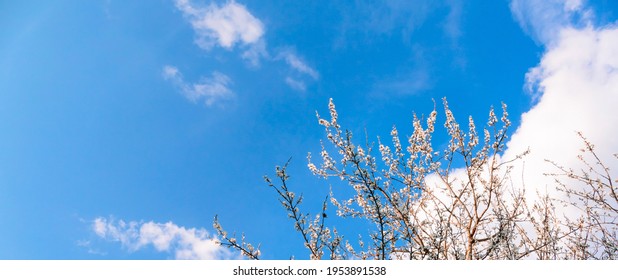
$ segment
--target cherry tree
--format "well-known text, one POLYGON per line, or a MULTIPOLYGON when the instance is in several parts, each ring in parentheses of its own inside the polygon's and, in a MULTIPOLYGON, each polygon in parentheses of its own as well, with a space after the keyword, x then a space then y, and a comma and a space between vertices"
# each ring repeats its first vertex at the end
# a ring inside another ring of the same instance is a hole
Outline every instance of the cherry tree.
MULTIPOLYGON (((286 170, 288 163, 275 169, 276 180, 265 177, 266 182, 275 192, 309 252, 310 259, 527 259, 616 258, 618 254, 617 230, 618 200, 609 169, 603 165, 595 153, 593 146, 582 136, 587 147, 583 151, 593 155, 596 160, 592 165, 580 157, 590 168, 579 173, 554 163, 559 172, 546 175, 555 177, 559 189, 580 202, 566 201, 540 194, 535 201, 526 201, 525 186, 517 186, 512 179, 513 166, 526 156, 527 150, 512 159, 502 158, 510 126, 506 105, 502 103, 502 113, 500 117, 490 108, 487 121, 479 132, 473 117, 468 117, 467 128, 462 128, 444 98, 442 103, 445 117, 444 127, 450 139, 445 149, 435 150, 432 140, 438 113, 435 108, 426 118, 413 116, 411 136, 402 137, 396 127, 391 130, 389 143, 377 137, 377 144, 366 141, 363 145, 356 142, 351 131, 341 127, 333 99, 329 103, 329 119, 324 119, 317 115, 318 123, 325 128, 326 137, 317 162, 312 154, 308 154, 308 167, 313 174, 325 179, 336 178, 347 186, 347 191, 332 190, 322 203, 321 212, 313 216, 299 209, 304 199, 288 188, 290 178, 286 170), (333 225, 326 225, 326 210, 330 203, 340 218, 363 220, 371 225, 370 234, 353 239, 345 238, 333 225), (558 203, 568 204, 580 210, 581 215, 575 219, 565 218, 555 211, 558 203), (563 177, 583 183, 589 188, 574 190, 564 182, 563 177)), ((221 238, 221 245, 236 249, 250 259, 260 259, 260 249, 245 241, 244 235, 238 240, 224 231, 216 217, 213 225, 221 238)))

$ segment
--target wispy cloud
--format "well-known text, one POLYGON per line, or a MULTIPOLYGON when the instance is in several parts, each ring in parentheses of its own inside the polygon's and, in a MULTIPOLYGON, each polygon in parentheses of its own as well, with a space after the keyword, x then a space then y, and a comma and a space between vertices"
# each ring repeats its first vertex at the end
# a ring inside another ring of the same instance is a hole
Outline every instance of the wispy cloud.
POLYGON ((171 222, 163 223, 129 221, 131 222, 109 220, 105 218, 99 217, 92 221, 92 230, 99 237, 111 241, 118 242, 126 249, 132 252, 151 246, 156 250, 162 252, 171 252, 176 259, 230 259, 239 257, 225 248, 220 246, 216 237, 213 237, 204 229, 189 228, 181 227, 171 222))
POLYGON ((448 15, 444 21, 444 26, 443 26, 445 34, 454 42, 458 40, 462 36, 461 24, 461 20, 463 11, 463 7, 464 3, 460 0, 448 0, 446 3, 448 7, 449 11, 448 15))
POLYGON ((302 81, 297 80, 290 77, 286 77, 285 82, 293 89, 299 91, 304 91, 306 90, 306 86, 304 82, 302 81))
POLYGON ((252 67, 256 67, 260 66, 260 62, 262 58, 269 58, 268 52, 266 48, 266 44, 264 40, 261 40, 256 43, 251 45, 243 51, 241 57, 247 61, 252 67))
POLYGON ((221 6, 213 3, 208 6, 203 8, 194 6, 190 0, 176 0, 175 3, 177 8, 189 19, 196 34, 196 43, 202 48, 208 50, 215 45, 230 49, 239 43, 244 45, 248 45, 258 43, 264 34, 264 27, 261 21, 255 17, 248 11, 244 5, 239 4, 232 0, 227 2, 221 6))
POLYGON ((291 68, 300 73, 305 74, 311 77, 315 80, 319 79, 319 73, 315 70, 307 65, 304 61, 292 52, 290 51, 283 51, 280 55, 291 68))
POLYGON ((435 1, 427 0, 408 1, 406 0, 383 0, 381 1, 359 1, 355 4, 355 8, 351 9, 346 5, 341 5, 341 14, 342 22, 339 28, 342 32, 341 37, 337 42, 338 46, 345 45, 347 40, 359 35, 363 35, 370 39, 363 42, 371 44, 373 40, 370 38, 376 36, 401 34, 401 38, 404 42, 413 43, 411 34, 422 26, 430 19, 437 16, 443 24, 442 32, 455 43, 462 34, 461 27, 460 28, 463 6, 466 1, 458 0, 435 1), (445 9, 449 11, 446 15, 444 12, 445 9))
POLYGON ((179 88, 182 93, 185 97, 193 102, 197 102, 203 100, 206 105, 209 106, 228 100, 234 97, 234 93, 229 88, 231 81, 229 77, 219 72, 213 72, 211 77, 206 78, 202 78, 199 82, 191 84, 186 82, 180 72, 176 67, 167 65, 163 68, 163 72, 162 74, 165 79, 171 81, 175 86, 179 88))
POLYGON ((411 48, 414 54, 414 59, 409 63, 405 69, 400 69, 393 73, 391 73, 374 82, 370 95, 373 97, 383 97, 408 96, 418 94, 428 90, 432 88, 434 84, 432 77, 430 64, 428 62, 425 58, 427 54, 425 48, 419 45, 415 45, 411 48))
POLYGON ((558 38, 559 31, 564 28, 589 26, 594 15, 591 9, 586 8, 584 4, 585 0, 511 0, 510 7, 513 16, 525 32, 531 36, 537 43, 548 44, 558 38))
POLYGON ((397 75, 396 77, 382 80, 374 84, 371 94, 372 96, 381 97, 403 96, 410 95, 414 95, 430 89, 433 85, 427 69, 422 67, 418 67, 412 71, 397 75))
POLYGON ((86 249, 88 254, 103 256, 105 256, 107 253, 101 251, 96 249, 92 248, 93 247, 90 241, 88 240, 78 240, 76 243, 77 246, 86 249))
POLYGON ((388 33, 397 28, 403 28, 406 32, 410 32, 417 28, 425 21, 427 17, 434 7, 431 1, 413 1, 388 0, 384 1, 366 2, 360 3, 356 13, 357 17, 354 21, 354 25, 371 32, 384 33, 388 33))
POLYGON ((277 60, 284 60, 285 62, 291 70, 289 74, 285 79, 285 83, 293 89, 299 91, 306 91, 306 78, 309 78, 314 81, 319 80, 320 75, 317 70, 307 65, 308 64, 291 50, 287 49, 286 50, 280 51, 275 58, 277 60), (290 77, 292 76, 297 76, 294 78, 290 77))

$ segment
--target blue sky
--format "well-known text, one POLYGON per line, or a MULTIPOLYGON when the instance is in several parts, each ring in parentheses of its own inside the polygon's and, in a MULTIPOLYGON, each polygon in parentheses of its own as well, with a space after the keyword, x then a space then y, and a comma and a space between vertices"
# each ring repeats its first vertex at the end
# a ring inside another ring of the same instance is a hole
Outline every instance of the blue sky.
MULTIPOLYGON (((229 231, 244 232, 251 243, 260 243, 264 259, 307 258, 302 242, 277 200, 276 194, 263 183, 262 175, 273 175, 274 168, 290 159, 291 188, 306 195, 306 210, 317 211, 332 182, 313 177, 307 168, 307 152, 318 153, 324 134, 314 114, 328 115, 328 98, 333 98, 343 125, 361 137, 366 129, 371 141, 388 135, 394 125, 409 135, 413 112, 426 115, 443 96, 461 121, 470 116, 483 122, 490 107, 506 102, 515 129, 505 157, 531 145, 533 152, 556 146, 563 149, 535 155, 529 160, 558 157, 580 146, 569 138, 574 130, 583 130, 608 154, 618 151, 613 131, 618 125, 617 117, 610 117, 618 100, 617 28, 618 8, 616 1, 546 1, 524 0, 502 1, 370 1, 355 3, 280 1, 223 1, 173 0, 141 1, 9 1, 0 3, 0 221, 0 259, 154 259, 231 257, 209 243, 214 214, 229 231), (174 240, 139 239, 144 225, 174 240), (185 238, 199 241, 200 246, 181 244, 185 238), (542 133, 547 126, 555 130, 549 135, 542 133)), ((437 146, 448 141, 437 134, 437 146)))

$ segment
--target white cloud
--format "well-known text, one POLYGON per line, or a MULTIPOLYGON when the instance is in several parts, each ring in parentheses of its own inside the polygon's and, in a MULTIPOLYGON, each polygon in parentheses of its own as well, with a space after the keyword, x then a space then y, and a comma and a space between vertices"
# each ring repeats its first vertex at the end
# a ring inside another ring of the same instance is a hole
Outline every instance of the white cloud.
POLYGON ((244 45, 248 45, 258 43, 264 34, 264 27, 261 21, 255 17, 248 11, 244 5, 239 4, 232 0, 227 2, 222 6, 212 3, 208 6, 203 8, 194 6, 190 0, 175 0, 176 6, 190 21, 193 28, 197 35, 196 42, 200 47, 208 50, 217 44, 225 48, 230 49, 239 43, 244 45))
MULTIPOLYGON (((615 139, 618 125, 618 115, 615 111, 618 103, 618 26, 610 25, 592 28, 590 20, 595 14, 580 1, 535 1, 513 0, 510 5, 513 13, 524 29, 536 36, 547 48, 539 64, 527 71, 525 88, 532 93, 536 103, 530 110, 521 116, 521 124, 512 135, 503 158, 511 159, 528 148, 532 151, 525 159, 524 165, 515 166, 514 179, 520 181, 522 176, 529 196, 535 196, 537 191, 543 193, 547 190, 553 197, 563 195, 554 189, 554 179, 542 174, 557 172, 556 168, 544 160, 551 160, 568 168, 579 170, 584 167, 577 156, 584 144, 576 132, 581 132, 594 144, 601 159, 612 170, 618 170, 618 163, 612 156, 618 149, 618 143, 615 139)), ((577 185, 569 185, 574 188, 581 187, 577 185)))
POLYGON ((184 81, 183 77, 179 70, 176 67, 167 65, 163 69, 163 77, 167 80, 169 80, 175 84, 181 91, 186 98, 194 102, 197 102, 201 100, 208 106, 233 98, 234 94, 229 88, 231 81, 229 77, 221 73, 215 71, 210 78, 202 78, 199 82, 191 84, 184 81))
POLYGON ((608 27, 599 29, 588 28, 580 29, 568 28, 561 30, 555 45, 546 52, 538 66, 530 70, 526 77, 529 88, 537 88, 540 96, 536 105, 530 110, 522 115, 521 123, 508 143, 505 158, 510 158, 530 146, 531 153, 525 160, 526 184, 531 187, 542 189, 553 185, 552 179, 541 174, 557 171, 543 160, 549 159, 567 167, 577 169, 582 167, 577 158, 577 153, 584 145, 575 132, 580 131, 596 146, 597 151, 612 170, 618 170, 617 162, 610 157, 618 151, 618 143, 615 138, 618 125, 618 115, 615 111, 618 103, 618 27, 608 27))
POLYGON ((590 25, 593 14, 592 10, 585 8, 584 0, 512 0, 510 4, 511 12, 524 31, 530 35, 537 43, 546 44, 550 43, 556 39, 561 29, 571 26, 581 27, 590 25))
MULTIPOLYGON (((516 6, 526 1, 513 0, 512 5, 519 9, 531 9, 531 11, 516 10, 531 17, 527 20, 533 24, 536 32, 542 36, 547 49, 538 65, 530 69, 526 75, 526 88, 532 91, 537 101, 529 111, 522 114, 520 125, 515 131, 506 145, 506 150, 499 160, 508 162, 529 149, 530 153, 524 157, 523 161, 515 161, 510 170, 510 177, 513 188, 525 188, 526 199, 530 206, 538 199, 537 194, 547 194, 551 197, 569 201, 566 195, 556 189, 555 178, 543 175, 549 173, 560 173, 558 169, 546 160, 551 160, 568 169, 588 171, 590 167, 584 165, 577 156, 585 145, 576 132, 581 132, 593 144, 601 161, 613 171, 618 170, 618 164, 613 155, 618 152, 618 141, 616 141, 616 129, 618 125, 618 115, 615 111, 618 103, 618 25, 611 25, 595 28, 588 25, 584 27, 576 27, 556 18, 560 11, 568 12, 574 9, 587 10, 579 1, 568 1, 561 5, 551 2, 553 7, 560 10, 545 10, 546 14, 532 6, 516 6), (547 34, 548 30, 552 30, 556 34, 547 34)), ((438 188, 444 184, 433 174, 427 177, 428 186, 433 187, 434 194, 444 201, 450 201, 438 188)), ((571 219, 582 212, 570 207, 556 207, 556 211, 559 219, 563 214, 571 219)), ((454 182, 467 182, 464 168, 454 170, 450 173, 454 182)), ((568 187, 574 189, 586 187, 574 181, 566 181, 568 187)), ((525 224, 525 228, 534 234, 533 229, 525 224)), ((594 164, 594 159, 586 158, 594 164)))
MULTIPOLYGON (((188 0, 176 0, 176 6, 190 21, 197 35, 196 43, 205 49, 209 49, 216 44, 229 49, 239 43, 245 46, 241 56, 253 66, 259 66, 261 57, 269 57, 265 41, 262 37, 264 33, 263 24, 248 11, 245 6, 239 4, 234 1, 228 1, 225 5, 219 6, 213 3, 205 8, 198 8, 188 0)), ((408 21, 406 25, 412 24, 408 13, 425 15, 431 10, 436 8, 428 1, 411 5, 399 0, 395 1, 388 1, 381 6, 378 12, 371 5, 365 6, 363 11, 369 13, 371 25, 377 28, 389 30, 401 20, 408 21)), ((318 80, 320 75, 318 71, 311 67, 301 58, 292 51, 285 50, 276 55, 275 60, 284 60, 291 69, 300 74, 309 76, 314 80, 318 80)), ((447 4, 450 11, 444 26, 444 30, 450 37, 455 38, 460 37, 459 20, 461 16, 462 3, 458 0, 450 0, 447 4)), ((416 92, 426 86, 426 75, 420 80, 389 83, 386 88, 395 90, 407 86, 412 86, 416 92)), ((289 86, 296 90, 302 91, 306 90, 306 82, 299 77, 293 78, 288 76, 284 80, 289 86)), ((421 17, 420 22, 424 21, 424 17, 414 16, 414 21, 421 17)), ((416 73, 412 73, 417 77, 416 73)))
POLYGON ((314 79, 314 80, 318 80, 319 78, 319 73, 315 70, 307 65, 304 61, 293 53, 289 51, 285 51, 280 54, 280 55, 286 62, 291 68, 300 73, 308 75, 314 79))
MULTIPOLYGON (((274 57, 269 56, 264 37, 265 31, 264 24, 257 18, 243 5, 232 0, 228 0, 223 4, 212 3, 207 6, 198 6, 190 0, 175 0, 175 5, 189 21, 196 35, 195 42, 202 49, 209 50, 216 46, 231 50, 239 45, 241 51, 240 56, 252 67, 259 67, 263 58, 270 61, 283 59, 290 68, 302 75, 306 75, 315 80, 319 80, 319 73, 304 62, 301 58, 289 51, 285 51, 274 57)), ((171 66, 166 66, 164 70, 164 77, 174 82, 190 100, 195 101, 201 98, 205 99, 206 105, 211 105, 219 99, 224 99, 233 95, 228 87, 229 78, 222 74, 215 72, 211 78, 192 85, 186 83, 177 69, 171 66)), ((299 78, 286 77, 285 81, 291 88, 300 91, 306 91, 306 83, 299 78)))
POLYGON ((212 237, 205 229, 187 228, 178 226, 171 222, 164 223, 146 222, 135 222, 137 221, 126 222, 121 220, 117 222, 100 217, 92 221, 92 229, 96 235, 107 240, 118 242, 125 248, 132 252, 139 250, 147 246, 152 245, 157 251, 173 253, 175 259, 225 259, 238 258, 238 256, 233 254, 227 249, 219 245, 217 237, 212 237))

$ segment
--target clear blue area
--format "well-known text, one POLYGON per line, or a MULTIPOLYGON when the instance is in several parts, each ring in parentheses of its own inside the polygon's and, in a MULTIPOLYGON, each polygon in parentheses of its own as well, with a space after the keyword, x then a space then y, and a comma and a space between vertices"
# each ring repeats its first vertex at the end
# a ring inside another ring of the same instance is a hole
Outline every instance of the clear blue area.
MULTIPOLYGON (((363 141, 365 128, 372 142, 379 135, 386 139, 395 124, 404 136, 411 132, 412 113, 427 114, 445 96, 460 121, 471 115, 480 123, 484 123, 490 106, 499 107, 502 101, 508 104, 514 127, 518 126, 518 117, 532 106, 532 98, 523 90, 525 72, 538 63, 544 49, 527 36, 513 19, 507 1, 453 1, 460 11, 448 28, 452 6, 426 1, 401 1, 402 8, 380 16, 380 2, 363 5, 334 4, 329 1, 237 1, 264 24, 266 48, 272 58, 283 49, 291 50, 320 75, 317 81, 294 73, 283 60, 263 59, 259 67, 252 67, 240 57, 241 48, 203 50, 194 43, 195 32, 172 1, 1 1, 0 6, 0 259, 144 259, 173 257, 151 249, 129 252, 116 243, 100 240, 90 228, 93 219, 100 216, 127 220, 165 222, 212 231, 212 219, 217 213, 226 229, 245 233, 250 241, 261 244, 266 259, 307 258, 301 240, 278 202, 275 192, 267 188, 261 176, 273 174, 274 168, 290 159, 291 188, 306 195, 306 211, 317 211, 332 182, 316 178, 306 169, 308 151, 317 156, 324 134, 315 117, 316 111, 327 117, 329 97, 335 100, 342 125, 363 141), (161 72, 165 65, 175 65, 190 83, 217 71, 230 77, 235 98, 223 107, 190 102, 161 72), (308 87, 303 91, 294 90, 285 83, 286 76, 302 78, 308 87), (91 248, 107 253, 98 256, 79 243, 90 240, 91 248)), ((618 10, 614 1, 590 1, 601 21, 614 21, 618 10)))

